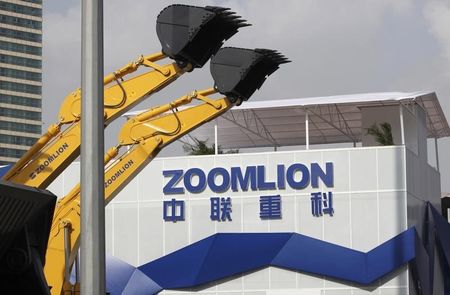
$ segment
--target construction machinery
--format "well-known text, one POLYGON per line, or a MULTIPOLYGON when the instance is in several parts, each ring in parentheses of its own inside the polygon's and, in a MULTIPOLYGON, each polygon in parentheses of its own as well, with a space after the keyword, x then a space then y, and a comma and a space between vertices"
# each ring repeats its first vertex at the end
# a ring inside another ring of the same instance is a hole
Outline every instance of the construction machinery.
MULTIPOLYGON (((171 5, 162 10, 157 18, 156 28, 163 52, 142 56, 104 78, 104 108, 105 126, 150 95, 166 87, 182 75, 204 65, 215 52, 222 46, 223 42, 235 34, 240 28, 248 25, 245 21, 227 8, 215 7, 198 7, 183 5, 171 5), (145 72, 129 77, 141 69, 145 72), (157 63, 165 59, 170 61, 163 64, 157 63)), ((34 210, 32 215, 28 215, 29 206, 33 207, 34 201, 11 202, 9 183, 0 184, 0 249, 0 277, 2 284, 2 294, 40 294, 29 281, 31 277, 38 281, 37 285, 46 285, 42 267, 45 263, 45 248, 41 248, 42 242, 49 233, 50 226, 42 226, 37 238, 29 239, 30 236, 36 236, 34 229, 36 224, 34 216, 54 211, 48 208, 34 210), (16 257, 6 261, 4 257, 16 257), (8 285, 12 288, 9 293, 8 285), (21 278, 23 283, 19 283, 21 278)), ((41 189, 45 188, 80 154, 81 92, 79 88, 66 97, 61 107, 57 123, 50 126, 48 130, 29 150, 3 177, 4 181, 41 189)), ((45 199, 49 193, 43 190, 35 193, 45 199)), ((24 193, 24 199, 35 198, 30 194, 24 193)))
MULTIPOLYGON (((203 66, 209 59, 222 46, 223 42, 235 34, 240 27, 248 26, 245 20, 228 9, 219 7, 199 7, 183 5, 171 5, 162 10, 157 19, 156 31, 162 47, 162 52, 140 57, 104 78, 104 83, 106 87, 104 91, 104 120, 107 125, 134 106, 152 94, 162 89, 170 84, 183 74, 203 66), (134 73, 141 68, 147 68, 145 73, 129 78, 130 74, 134 73), (155 63, 168 58, 175 61, 162 65, 155 63)), ((81 114, 81 90, 77 89, 67 96, 61 106, 57 123, 50 126, 47 131, 20 159, 4 176, 3 180, 19 183, 38 188, 45 188, 80 154, 81 114)))
MULTIPOLYGON (((146 111, 128 120, 124 125, 119 136, 118 145, 109 149, 105 155, 105 204, 109 203, 147 164, 151 162, 164 147, 173 142, 200 126, 219 116, 234 106, 246 101, 263 83, 266 77, 275 71, 281 64, 289 61, 276 51, 259 49, 253 50, 237 48, 223 48, 211 59, 211 73, 215 82, 214 88, 198 91, 194 91, 170 103, 146 111), (190 104, 195 100, 201 103, 178 111, 178 107, 190 104), (209 96, 220 92, 224 97, 214 99, 209 96), (120 149, 128 146, 126 151, 119 155, 120 149), (247 56, 240 59, 233 59, 234 56, 247 56)), ((59 290, 63 289, 63 294, 71 294, 76 288, 69 281, 69 274, 79 248, 80 226, 80 185, 76 185, 69 194, 59 201, 56 207, 47 250, 45 273, 49 284, 52 288, 52 294, 60 294, 59 290)))
POLYGON ((56 201, 56 197, 50 192, 10 182, 0 181, 0 290, 0 294, 48 294, 48 286, 44 277, 43 268, 51 225, 56 201))
MULTIPOLYGON (((205 64, 212 55, 211 72, 215 82, 214 87, 203 91, 194 91, 170 103, 153 108, 128 121, 120 133, 118 145, 108 150, 105 156, 105 196, 107 204, 155 157, 161 149, 203 124, 219 116, 235 105, 239 105, 250 97, 263 83, 267 76, 288 60, 276 51, 261 49, 220 48, 224 41, 236 33, 239 28, 249 24, 227 9, 216 7, 197 7, 182 5, 171 5, 160 13, 157 20, 157 33, 162 46, 162 52, 140 58, 104 78, 105 92, 104 116, 106 125, 153 93, 168 85, 181 75, 205 64), (141 67, 151 68, 148 72, 129 78, 129 74, 136 72, 141 67), (190 104, 194 99, 201 103, 179 111, 177 107, 190 104), (173 59, 172 63, 161 65, 155 63, 167 57, 173 59), (213 99, 209 96, 219 92, 225 97, 213 99), (122 147, 129 148, 119 155, 122 147)), ((80 148, 81 92, 80 88, 66 97, 59 114, 59 122, 51 127, 2 179, 7 181, 26 185, 41 189, 46 188, 79 154, 80 148)), ((41 266, 45 264, 45 277, 52 294, 72 294, 77 289, 69 281, 69 274, 79 248, 80 224, 80 189, 79 185, 57 203, 51 226, 44 229, 43 237, 49 236, 45 262, 42 255, 30 254, 41 266)), ((16 281, 14 285, 14 294, 28 293, 27 285, 20 286, 16 281)), ((21 271, 4 268, 0 271, 20 277, 21 271)), ((22 270, 30 266, 29 259, 23 259, 22 270)), ((35 277, 42 276, 42 270, 34 269, 35 277)), ((35 247, 26 240, 28 248, 35 247)), ((27 226, 16 221, 18 227, 27 226)), ((5 216, 0 215, 0 225, 5 216)), ((2 255, 8 255, 8 248, 2 255)), ((44 292, 33 294, 48 294, 44 292)))

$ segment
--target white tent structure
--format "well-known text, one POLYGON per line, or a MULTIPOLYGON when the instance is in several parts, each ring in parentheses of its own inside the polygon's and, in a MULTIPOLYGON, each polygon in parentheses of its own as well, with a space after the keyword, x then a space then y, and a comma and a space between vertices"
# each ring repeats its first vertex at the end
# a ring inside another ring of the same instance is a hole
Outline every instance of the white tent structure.
MULTIPOLYGON (((235 107, 218 118, 191 132, 190 136, 203 140, 207 139, 211 141, 215 138, 216 145, 225 148, 279 147, 283 146, 304 145, 308 148, 310 144, 327 144, 331 143, 360 142, 363 133, 361 107, 418 104, 424 109, 427 117, 428 138, 438 138, 450 136, 450 129, 435 92, 382 92, 380 93, 370 93, 307 98, 300 98, 244 102, 241 106, 235 107)), ((125 113, 125 117, 135 116, 138 112, 125 113)))

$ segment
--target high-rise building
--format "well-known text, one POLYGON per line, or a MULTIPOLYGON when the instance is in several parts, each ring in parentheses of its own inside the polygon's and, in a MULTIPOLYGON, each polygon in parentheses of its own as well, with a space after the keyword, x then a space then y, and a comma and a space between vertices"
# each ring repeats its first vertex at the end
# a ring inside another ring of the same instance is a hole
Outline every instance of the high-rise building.
POLYGON ((1 0, 0 5, 0 164, 11 164, 21 157, 40 136, 42 123, 41 114, 42 73, 42 0, 1 0))

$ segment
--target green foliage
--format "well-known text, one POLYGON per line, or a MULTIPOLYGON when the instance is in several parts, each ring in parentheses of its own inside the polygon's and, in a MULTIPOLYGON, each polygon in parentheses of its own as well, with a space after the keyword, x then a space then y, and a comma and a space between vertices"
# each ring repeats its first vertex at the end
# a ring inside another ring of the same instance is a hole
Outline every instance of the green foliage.
MULTIPOLYGON (((194 138, 191 139, 194 141, 194 144, 186 143, 183 144, 183 151, 189 155, 211 155, 215 154, 215 144, 212 144, 210 147, 207 143, 208 140, 201 140, 194 138)), ((224 152, 220 145, 218 147, 218 154, 230 154, 239 153, 238 149, 233 150, 229 150, 224 152)))
POLYGON ((375 141, 381 145, 387 146, 390 145, 394 145, 394 143, 392 133, 392 129, 390 124, 386 122, 382 123, 379 124, 379 125, 375 123, 368 128, 367 130, 367 134, 371 135, 374 137, 375 141))
POLYGON ((209 146, 207 144, 207 140, 204 141, 200 140, 194 138, 194 144, 190 144, 186 143, 183 144, 183 150, 189 155, 206 155, 215 154, 215 145, 209 146))

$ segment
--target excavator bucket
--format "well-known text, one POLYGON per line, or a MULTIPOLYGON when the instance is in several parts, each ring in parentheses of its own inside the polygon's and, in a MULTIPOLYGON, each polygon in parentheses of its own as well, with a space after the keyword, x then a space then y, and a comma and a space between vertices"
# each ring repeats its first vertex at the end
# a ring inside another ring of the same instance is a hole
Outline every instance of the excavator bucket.
POLYGON ((215 83, 215 88, 222 94, 227 96, 231 102, 239 104, 243 101, 246 101, 255 91, 261 87, 267 77, 278 69, 280 64, 291 62, 286 57, 274 50, 264 49, 247 49, 226 47, 219 50, 216 55, 212 57, 211 61, 210 70, 215 83))
POLYGON ((161 43, 163 53, 175 60, 181 65, 191 64, 194 67, 200 68, 208 61, 210 57, 216 53, 223 44, 223 42, 232 36, 242 27, 249 26, 243 19, 227 8, 208 6, 204 7, 200 7, 184 5, 170 5, 161 11, 157 18, 157 24, 156 28, 158 37, 161 43))

